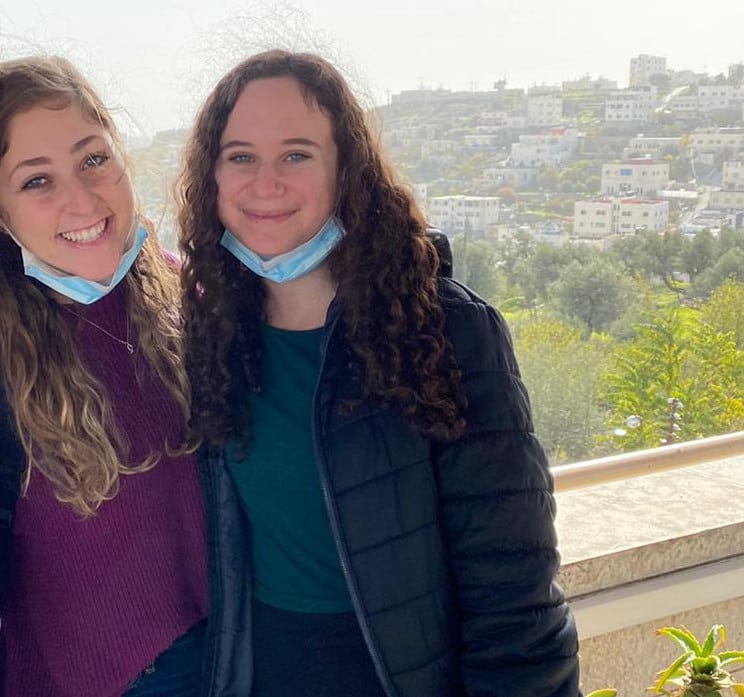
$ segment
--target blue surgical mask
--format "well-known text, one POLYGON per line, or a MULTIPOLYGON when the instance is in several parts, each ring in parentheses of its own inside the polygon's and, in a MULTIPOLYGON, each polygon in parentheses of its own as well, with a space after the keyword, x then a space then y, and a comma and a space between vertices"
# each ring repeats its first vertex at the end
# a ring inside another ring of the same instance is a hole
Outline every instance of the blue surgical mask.
POLYGON ((250 270, 262 277, 277 283, 284 283, 298 278, 317 268, 326 258, 343 236, 344 231, 339 220, 331 216, 317 234, 301 245, 285 253, 266 258, 260 256, 251 250, 226 229, 219 243, 250 270))
POLYGON ((117 268, 108 281, 94 281, 70 274, 47 264, 35 256, 20 244, 25 274, 39 281, 51 289, 76 302, 89 305, 99 300, 113 290, 124 277, 132 266, 147 237, 147 231, 142 226, 138 226, 134 232, 132 243, 122 257, 117 268))

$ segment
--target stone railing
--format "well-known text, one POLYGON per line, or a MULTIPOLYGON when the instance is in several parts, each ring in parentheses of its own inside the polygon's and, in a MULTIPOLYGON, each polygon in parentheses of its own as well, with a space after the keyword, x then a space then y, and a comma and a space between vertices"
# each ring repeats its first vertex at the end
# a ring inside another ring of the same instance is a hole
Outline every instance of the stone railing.
POLYGON ((729 649, 744 649, 744 434, 740 433, 555 468, 558 509, 557 526, 563 563, 559 578, 576 616, 581 642, 582 686, 585 692, 608 685, 620 689, 619 697, 641 697, 657 671, 676 656, 674 645, 654 635, 656 627, 685 624, 697 635, 704 635, 713 623, 725 625, 729 649))

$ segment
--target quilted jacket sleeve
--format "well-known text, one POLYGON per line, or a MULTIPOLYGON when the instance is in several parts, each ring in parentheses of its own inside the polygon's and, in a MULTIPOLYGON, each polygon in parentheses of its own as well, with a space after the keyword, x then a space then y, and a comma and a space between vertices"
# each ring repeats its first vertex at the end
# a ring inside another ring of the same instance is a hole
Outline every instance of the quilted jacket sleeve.
POLYGON ((448 333, 454 344, 468 401, 466 434, 458 442, 435 446, 444 531, 454 580, 461 631, 461 666, 467 697, 574 697, 578 695, 577 631, 562 592, 554 580, 559 564, 554 525, 555 506, 551 478, 543 450, 533 433, 528 397, 520 377, 505 321, 494 309, 459 286, 445 301, 448 333))

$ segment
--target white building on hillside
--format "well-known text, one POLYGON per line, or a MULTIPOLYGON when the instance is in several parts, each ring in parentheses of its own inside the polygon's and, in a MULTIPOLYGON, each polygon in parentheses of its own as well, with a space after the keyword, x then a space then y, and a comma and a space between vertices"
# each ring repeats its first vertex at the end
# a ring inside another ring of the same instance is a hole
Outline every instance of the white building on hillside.
POLYGON ((669 201, 650 201, 631 198, 627 199, 614 197, 610 198, 575 202, 573 232, 575 236, 594 239, 637 232, 641 230, 660 232, 667 229, 669 222, 669 201))
POLYGON ((727 110, 731 104, 735 88, 730 85, 701 85, 697 87, 698 95, 699 111, 706 112, 727 110))
POLYGON ((728 161, 723 164, 722 175, 722 189, 729 191, 744 191, 744 161, 739 160, 735 161, 728 161))
POLYGON ((689 94, 681 94, 670 98, 664 107, 676 115, 683 117, 692 117, 697 115, 699 111, 699 101, 697 95, 689 94))
POLYGON ((453 195, 449 196, 428 197, 427 202, 427 219, 430 224, 446 233, 451 234, 464 231, 468 224, 470 230, 477 232, 484 231, 489 227, 498 223, 500 198, 492 196, 475 196, 453 195))
POLYGON ((669 181, 669 163, 645 159, 631 160, 621 163, 610 163, 602 165, 601 190, 602 194, 612 196, 633 194, 637 197, 646 197, 655 195, 658 191, 665 188, 669 181))
POLYGON ((651 76, 657 74, 667 74, 666 62, 666 58, 662 57, 645 54, 641 54, 630 59, 629 80, 630 87, 649 85, 651 76))
POLYGON ((651 121, 657 104, 657 88, 653 86, 640 86, 614 92, 605 100, 605 119, 607 123, 645 123, 651 121))
POLYGON ((712 191, 708 202, 709 208, 720 209, 744 209, 744 161, 739 160, 735 161, 728 161, 723 164, 722 177, 722 190, 716 191, 712 191))
POLYGON ((734 152, 744 149, 744 128, 721 128, 696 131, 690 133, 687 142, 687 147, 691 148, 700 153, 719 153, 726 149, 729 149, 734 152))
POLYGON ((424 141, 421 145, 421 152, 422 158, 428 158, 455 153, 459 149, 460 145, 458 141, 446 139, 435 139, 424 141))
POLYGON ((490 183, 495 185, 517 189, 528 187, 535 181, 537 174, 536 168, 522 167, 494 167, 484 169, 483 174, 483 178, 490 183))
POLYGON ((578 136, 575 130, 564 128, 556 128, 545 134, 527 134, 519 136, 519 143, 512 143, 509 164, 513 167, 529 167, 538 168, 546 166, 560 166, 570 161, 576 151, 578 143, 578 136))
POLYGON ((593 80, 589 75, 587 75, 575 80, 563 81, 560 88, 564 92, 589 92, 602 91, 617 90, 618 86, 616 81, 605 78, 601 76, 593 80))
POLYGON ((563 98, 558 94, 546 94, 542 95, 528 96, 527 103, 527 122, 528 126, 548 127, 558 125, 562 122, 563 98))
POLYGON ((654 137, 639 135, 629 140, 629 145, 624 149, 623 153, 624 159, 649 155, 660 158, 666 149, 675 148, 680 148, 682 141, 681 137, 672 137, 660 136, 654 137))
POLYGON ((734 191, 721 190, 711 192, 708 204, 710 208, 721 209, 740 209, 744 210, 744 190, 734 191))
POLYGON ((481 149, 488 149, 501 147, 502 139, 500 135, 485 133, 478 133, 474 134, 468 134, 464 136, 463 141, 464 146, 468 148, 481 149))
POLYGON ((740 105, 744 103, 744 88, 730 85, 701 85, 696 87, 696 93, 687 92, 671 98, 666 106, 670 111, 681 116, 690 116, 718 111, 724 111, 734 109, 738 109, 740 105))

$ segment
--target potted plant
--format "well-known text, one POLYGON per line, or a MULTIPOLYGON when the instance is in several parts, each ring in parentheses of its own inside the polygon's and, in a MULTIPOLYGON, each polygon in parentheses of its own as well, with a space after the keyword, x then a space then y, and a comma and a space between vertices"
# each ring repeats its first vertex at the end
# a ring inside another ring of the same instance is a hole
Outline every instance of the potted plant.
MULTIPOLYGON (((668 637, 682 648, 682 653, 665 668, 658 673, 656 682, 647 689, 654 694, 662 694, 671 697, 721 697, 725 694, 734 694, 744 697, 744 683, 737 683, 727 668, 737 663, 744 663, 744 651, 722 651, 714 653, 717 649, 722 648, 725 638, 725 632, 722 625, 714 625, 707 634, 704 640, 701 644, 690 631, 683 627, 664 627, 657 630, 657 634, 668 637)), ((601 689, 590 693, 585 697, 616 697, 617 691, 613 689, 601 689)))

